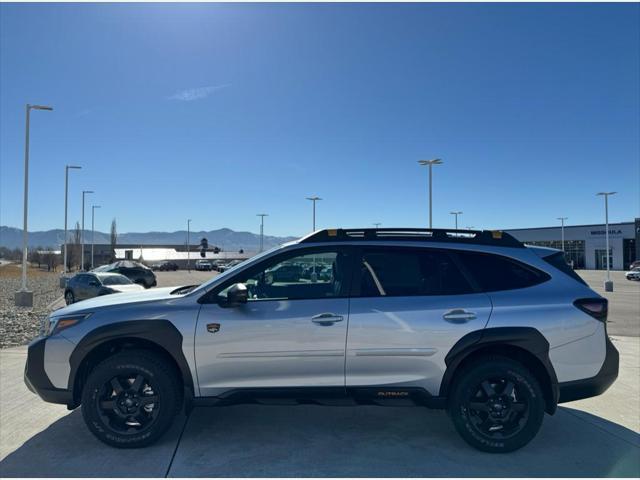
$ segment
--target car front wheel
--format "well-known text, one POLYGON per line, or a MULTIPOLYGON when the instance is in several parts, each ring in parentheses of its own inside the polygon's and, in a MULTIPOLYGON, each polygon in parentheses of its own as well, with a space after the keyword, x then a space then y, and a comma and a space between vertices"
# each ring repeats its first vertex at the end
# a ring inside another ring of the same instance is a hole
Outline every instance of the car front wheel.
POLYGON ((544 417, 545 403, 540 385, 534 375, 518 362, 503 357, 484 357, 476 362, 455 380, 449 402, 449 414, 457 431, 467 443, 480 450, 493 453, 503 453, 516 450, 524 446, 534 438, 541 426, 544 417))
POLYGON ((69 291, 66 291, 64 297, 66 305, 69 305, 75 302, 75 298, 73 293, 71 290, 67 290, 69 291))
POLYGON ((177 374, 170 364, 152 352, 140 351, 131 351, 118 353, 99 364, 90 374, 84 387, 82 395, 82 411, 85 422, 92 433, 101 441, 112 446, 122 448, 135 448, 150 445, 160 438, 171 425, 180 405, 180 390, 177 374))

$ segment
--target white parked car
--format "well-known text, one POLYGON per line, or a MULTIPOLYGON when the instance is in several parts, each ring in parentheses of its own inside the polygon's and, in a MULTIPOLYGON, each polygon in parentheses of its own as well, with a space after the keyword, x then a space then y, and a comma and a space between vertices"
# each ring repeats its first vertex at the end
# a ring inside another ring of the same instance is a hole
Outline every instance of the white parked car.
POLYGON ((625 274, 627 280, 633 280, 640 281, 640 267, 636 267, 634 268, 633 268, 625 274))
POLYGON ((114 293, 127 292, 137 292, 145 289, 143 286, 135 283, 125 276, 117 273, 89 272, 84 273, 78 273, 69 280, 65 289, 64 296, 67 305, 83 300, 95 297, 114 293))

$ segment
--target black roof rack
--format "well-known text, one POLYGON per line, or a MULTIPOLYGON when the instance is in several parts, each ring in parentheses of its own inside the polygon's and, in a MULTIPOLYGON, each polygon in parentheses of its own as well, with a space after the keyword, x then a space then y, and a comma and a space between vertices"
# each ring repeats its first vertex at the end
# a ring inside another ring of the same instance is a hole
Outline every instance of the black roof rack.
POLYGON ((461 230, 410 228, 376 228, 346 229, 339 228, 319 230, 310 234, 299 241, 301 243, 330 242, 357 241, 361 240, 370 241, 383 241, 387 240, 447 242, 462 244, 475 244, 508 247, 525 248, 524 244, 519 241, 511 235, 505 232, 497 230, 461 230))

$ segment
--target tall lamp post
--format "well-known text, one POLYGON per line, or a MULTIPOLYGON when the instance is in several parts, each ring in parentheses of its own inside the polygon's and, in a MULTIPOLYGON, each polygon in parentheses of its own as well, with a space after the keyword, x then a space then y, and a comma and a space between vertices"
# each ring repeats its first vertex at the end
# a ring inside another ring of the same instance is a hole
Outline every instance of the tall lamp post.
POLYGON ((458 217, 460 214, 461 216, 463 212, 461 211, 454 211, 449 213, 455 216, 455 230, 458 230, 458 217))
POLYGON ((94 225, 95 209, 97 208, 101 208, 101 206, 99 205, 92 205, 92 233, 91 254, 91 269, 95 268, 94 267, 94 242, 95 230, 94 225))
POLYGON ((33 292, 27 289, 27 280, 28 226, 28 186, 29 164, 29 145, 30 123, 30 110, 40 110, 51 111, 54 109, 49 106, 26 104, 26 122, 25 145, 24 170, 24 190, 23 213, 23 221, 22 270, 21 289, 15 293, 14 301, 16 306, 24 306, 29 307, 33 306, 33 292))
POLYGON ((306 197, 306 199, 312 201, 313 203, 313 231, 317 230, 316 229, 316 202, 322 200, 320 197, 316 196, 311 196, 313 197, 306 197))
POLYGON ((94 193, 93 191, 89 191, 83 190, 82 193, 82 214, 81 237, 81 271, 85 271, 84 254, 84 244, 85 246, 84 238, 85 224, 84 226, 85 214, 85 195, 94 193))
POLYGON ((565 243, 564 226, 564 222, 569 218, 567 217, 557 217, 557 219, 561 221, 561 248, 564 255, 565 252, 565 243))
POLYGON ((187 268, 190 273, 190 225, 191 219, 188 219, 187 222, 187 268))
POLYGON ((68 177, 69 169, 81 169, 81 166, 67 165, 65 167, 65 202, 64 225, 64 240, 63 271, 63 275, 67 273, 67 245, 68 241, 67 232, 68 228, 67 224, 68 212, 68 177))
POLYGON ((613 282, 610 277, 610 260, 609 237, 608 214, 608 197, 617 193, 618 192, 600 192, 595 195, 600 196, 604 196, 605 202, 605 229, 606 247, 606 251, 605 255, 606 259, 607 277, 604 283, 605 291, 609 292, 613 292, 613 282))
POLYGON ((265 213, 260 213, 262 214, 257 214, 257 216, 261 217, 260 234, 260 252, 264 251, 263 250, 264 227, 264 217, 269 215, 265 213))
POLYGON ((375 222, 377 223, 373 223, 373 224, 376 229, 381 228, 379 227, 383 224, 379 222, 375 222))
POLYGON ((439 165, 443 163, 442 159, 436 158, 437 159, 425 160, 419 160, 418 163, 423 166, 429 166, 429 228, 432 229, 432 169, 433 165, 439 165))

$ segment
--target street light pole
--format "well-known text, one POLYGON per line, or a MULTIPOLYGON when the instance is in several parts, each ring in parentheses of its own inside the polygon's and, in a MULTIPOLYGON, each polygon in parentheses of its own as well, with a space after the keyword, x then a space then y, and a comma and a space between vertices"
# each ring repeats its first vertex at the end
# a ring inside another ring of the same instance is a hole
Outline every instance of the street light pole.
POLYGON ((65 203, 64 226, 64 244, 63 271, 63 275, 67 273, 67 244, 68 242, 67 233, 68 225, 67 227, 68 207, 68 177, 69 169, 81 169, 81 166, 65 165, 65 203))
POLYGON ((377 223, 373 223, 373 224, 377 230, 382 224, 379 222, 375 222, 377 223))
POLYGON ((455 230, 458 230, 458 215, 460 215, 464 212, 460 211, 452 211, 454 212, 450 212, 450 214, 455 215, 455 230))
POLYGON ((565 252, 565 245, 564 226, 564 221, 568 219, 568 217, 557 217, 557 219, 561 221, 561 248, 564 255, 565 252))
POLYGON ((83 190, 82 193, 82 214, 81 237, 81 271, 85 271, 84 256, 84 234, 85 226, 84 228, 85 212, 85 195, 94 193, 93 191, 89 191, 83 190))
POLYGON ((191 219, 188 219, 187 222, 187 267, 189 273, 190 271, 190 225, 191 219))
POLYGON ((264 217, 269 215, 265 213, 260 213, 262 214, 257 214, 257 216, 261 217, 260 234, 260 252, 264 251, 263 250, 263 246, 264 228, 264 217))
POLYGON ((596 196, 604 196, 605 202, 605 227, 606 249, 605 255, 606 259, 607 277, 606 281, 604 283, 605 291, 609 292, 613 291, 613 282, 610 278, 610 261, 609 238, 608 213, 608 197, 617 193, 618 192, 599 192, 596 196))
POLYGON ((313 203, 313 231, 317 230, 316 229, 316 202, 321 200, 323 199, 317 196, 312 196, 314 197, 306 197, 306 199, 312 201, 313 203))
POLYGON ((419 160, 418 163, 423 166, 429 166, 429 228, 432 229, 432 169, 433 165, 439 165, 443 163, 441 159, 435 158, 437 159, 425 160, 419 160))
POLYGON ((95 268, 94 267, 94 237, 95 233, 94 224, 95 209, 97 208, 101 208, 101 206, 99 205, 92 205, 92 233, 91 254, 91 269, 95 268))
POLYGON ((21 289, 16 293, 14 298, 16 306, 25 306, 29 307, 33 306, 33 293, 27 290, 27 269, 28 237, 28 187, 29 165, 29 146, 30 124, 30 110, 40 110, 53 111, 52 107, 40 105, 34 105, 26 104, 26 121, 25 144, 24 171, 24 189, 23 212, 23 223, 22 268, 21 289))

